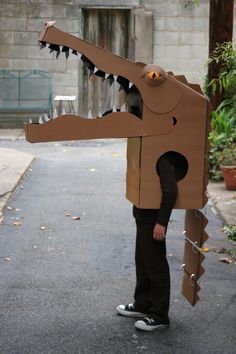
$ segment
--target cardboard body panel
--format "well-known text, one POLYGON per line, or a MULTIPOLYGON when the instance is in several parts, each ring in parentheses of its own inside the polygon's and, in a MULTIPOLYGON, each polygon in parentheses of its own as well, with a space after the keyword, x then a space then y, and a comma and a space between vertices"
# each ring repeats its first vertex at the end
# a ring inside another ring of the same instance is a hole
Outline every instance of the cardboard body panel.
MULTIPOLYGON (((159 178, 156 172, 156 164, 161 155, 169 151, 174 151, 179 153, 187 159, 188 163, 188 170, 186 176, 178 182, 178 196, 174 208, 195 209, 203 207, 207 200, 205 193, 206 186, 204 182, 206 164, 205 159, 207 129, 206 119, 208 112, 208 103, 202 95, 192 95, 190 89, 185 86, 182 88, 183 94, 180 102, 171 113, 161 114, 161 119, 170 119, 175 117, 177 122, 168 133, 143 137, 140 154, 140 172, 137 168, 132 173, 140 174, 140 192, 136 189, 138 195, 132 198, 134 192, 130 193, 131 185, 130 180, 127 186, 127 198, 138 207, 145 208, 159 208, 161 197, 161 192, 159 178)), ((128 160, 127 171, 129 177, 131 173, 131 167, 130 160, 128 160)), ((154 119, 159 120, 159 114, 154 119)))

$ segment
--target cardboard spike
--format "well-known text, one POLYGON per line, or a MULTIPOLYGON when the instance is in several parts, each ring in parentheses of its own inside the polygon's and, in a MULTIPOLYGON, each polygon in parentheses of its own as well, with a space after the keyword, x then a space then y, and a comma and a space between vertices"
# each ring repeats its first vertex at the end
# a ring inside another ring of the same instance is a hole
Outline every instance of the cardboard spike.
POLYGON ((105 79, 107 79, 110 75, 111 74, 105 73, 105 79))
POLYGON ((188 82, 185 76, 183 75, 175 75, 175 78, 179 81, 187 85, 188 85, 188 82))
POLYGON ((67 114, 64 108, 63 108, 61 113, 62 115, 66 115, 67 114))
POLYGON ((205 230, 203 233, 202 242, 203 245, 209 238, 209 235, 208 234, 205 230))
POLYGON ((53 119, 57 118, 58 115, 56 107, 53 111, 53 119))
POLYGON ((44 123, 41 116, 40 115, 38 123, 41 124, 43 124, 44 123))
POLYGON ((94 74, 100 70, 95 66, 93 70, 93 72, 94 74))
POLYGON ((56 58, 57 60, 60 54, 60 51, 57 51, 56 56, 56 58))
POLYGON ((102 115, 100 111, 98 115, 100 119, 101 117, 102 119, 102 115))
POLYGON ((29 124, 32 124, 32 120, 33 119, 29 118, 29 124))
POLYGON ((120 110, 121 112, 125 112, 126 110, 126 103, 124 103, 120 110))
POLYGON ((46 122, 50 121, 50 118, 46 115, 48 114, 44 114, 44 119, 46 122))
POLYGON ((91 110, 89 110, 88 114, 88 118, 93 118, 91 110))
POLYGON ((117 110, 115 106, 113 106, 113 110, 111 111, 116 112, 117 112, 117 110))
POLYGON ((131 82, 129 82, 129 90, 133 85, 133 83, 131 82))
POLYGON ((83 54, 78 53, 77 56, 78 54, 78 59, 81 59, 82 55, 83 54))
POLYGON ((57 22, 55 21, 49 21, 45 23, 44 28, 44 29, 50 27, 55 26, 53 25, 57 22))
POLYGON ((41 41, 40 44, 40 50, 46 48, 46 42, 41 41))

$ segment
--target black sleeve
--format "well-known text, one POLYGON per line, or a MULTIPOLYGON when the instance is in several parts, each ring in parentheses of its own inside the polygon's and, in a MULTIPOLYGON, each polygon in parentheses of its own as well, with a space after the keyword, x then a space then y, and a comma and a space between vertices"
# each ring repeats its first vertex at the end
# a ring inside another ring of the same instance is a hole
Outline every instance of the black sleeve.
POLYGON ((167 226, 177 195, 177 183, 175 173, 175 168, 174 164, 169 161, 167 157, 163 156, 158 161, 157 169, 160 180, 162 195, 160 207, 157 219, 157 223, 164 226, 167 226))

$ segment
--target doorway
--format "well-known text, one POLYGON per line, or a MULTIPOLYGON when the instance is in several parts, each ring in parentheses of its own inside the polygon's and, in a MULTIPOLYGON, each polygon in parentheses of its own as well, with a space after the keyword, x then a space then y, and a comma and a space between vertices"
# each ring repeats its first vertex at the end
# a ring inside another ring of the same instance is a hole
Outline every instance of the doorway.
MULTIPOLYGON (((83 9, 83 39, 88 41, 123 57, 132 59, 133 55, 132 51, 132 47, 130 39, 130 10, 116 9, 83 9)), ((88 113, 94 117, 96 117, 115 107, 119 109, 125 101, 125 97, 124 92, 120 91, 120 85, 115 82, 111 83, 110 80, 103 80, 103 79, 91 74, 86 65, 83 65, 79 75, 80 85, 79 106, 79 115, 83 117, 88 117, 88 113)))

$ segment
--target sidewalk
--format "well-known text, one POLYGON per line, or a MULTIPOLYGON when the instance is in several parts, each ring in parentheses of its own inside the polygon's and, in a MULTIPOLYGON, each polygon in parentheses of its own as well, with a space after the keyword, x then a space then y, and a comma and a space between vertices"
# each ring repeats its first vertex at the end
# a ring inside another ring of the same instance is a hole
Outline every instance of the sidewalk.
MULTIPOLYGON (((0 225, 3 219, 3 210, 12 194, 17 186, 20 182, 29 167, 34 160, 34 156, 29 154, 25 153, 12 149, 4 148, 0 148, 0 225)), ((10 140, 14 141, 18 139, 24 139, 24 134, 22 129, 0 129, 0 140, 10 140)))
MULTIPOLYGON (((34 159, 33 155, 28 154, 15 150, 3 148, 0 148, 0 224, 1 221, 3 210, 8 200, 18 184, 19 184, 22 178, 34 159)), ((208 186, 208 195, 214 207, 220 214, 225 223, 232 224, 236 224, 236 191, 227 191, 225 188, 224 183, 214 183, 210 182, 208 186)), ((24 131, 21 129, 0 129, 0 140, 10 140, 15 141, 19 139, 24 139, 24 131)))

